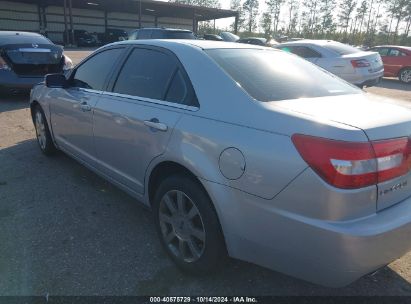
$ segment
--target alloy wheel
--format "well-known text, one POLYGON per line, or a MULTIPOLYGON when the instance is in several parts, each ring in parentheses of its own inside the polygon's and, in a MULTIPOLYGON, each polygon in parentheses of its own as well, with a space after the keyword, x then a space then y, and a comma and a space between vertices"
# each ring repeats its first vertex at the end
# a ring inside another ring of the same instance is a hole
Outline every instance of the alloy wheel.
POLYGON ((189 263, 194 262, 202 256, 205 248, 205 240, 206 236, 203 221, 200 212, 193 202, 184 192, 176 190, 171 190, 164 195, 160 202, 159 215, 159 219, 162 236, 165 243, 175 257, 189 263))
POLYGON ((403 71, 402 71, 400 75, 401 82, 402 81, 406 83, 411 83, 411 69, 407 69, 403 71))
POLYGON ((35 117, 35 126, 37 138, 39 144, 42 150, 43 148, 43 151, 46 147, 46 129, 42 113, 39 111, 37 111, 35 117))

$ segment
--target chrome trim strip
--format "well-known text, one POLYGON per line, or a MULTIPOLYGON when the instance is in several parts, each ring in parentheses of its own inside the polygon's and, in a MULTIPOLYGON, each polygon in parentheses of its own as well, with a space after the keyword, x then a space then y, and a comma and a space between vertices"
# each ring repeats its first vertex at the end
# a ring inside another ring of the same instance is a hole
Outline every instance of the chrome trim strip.
POLYGON ((17 50, 21 52, 40 53, 51 53, 51 50, 50 49, 46 49, 30 48, 21 48, 17 50))
POLYGON ((148 98, 134 96, 130 95, 111 92, 104 92, 103 95, 117 97, 119 97, 142 102, 146 102, 164 106, 181 109, 191 111, 198 111, 199 109, 198 107, 179 104, 171 102, 160 100, 148 98))

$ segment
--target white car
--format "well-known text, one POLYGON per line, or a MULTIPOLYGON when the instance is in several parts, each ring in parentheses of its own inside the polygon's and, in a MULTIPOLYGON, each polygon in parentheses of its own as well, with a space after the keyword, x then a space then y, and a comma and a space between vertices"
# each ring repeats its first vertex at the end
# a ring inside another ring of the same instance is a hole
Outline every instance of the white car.
POLYGON ((296 54, 334 74, 347 81, 360 87, 367 86, 372 86, 379 82, 384 73, 384 68, 380 55, 376 52, 363 51, 357 48, 345 44, 330 40, 301 40, 283 43, 275 46, 276 48, 296 54))

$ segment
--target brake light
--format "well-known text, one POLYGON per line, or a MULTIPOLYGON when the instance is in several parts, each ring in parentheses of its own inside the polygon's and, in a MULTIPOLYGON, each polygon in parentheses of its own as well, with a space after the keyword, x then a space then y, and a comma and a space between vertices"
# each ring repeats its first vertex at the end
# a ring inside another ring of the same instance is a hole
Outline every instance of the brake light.
POLYGON ((0 70, 10 70, 10 68, 2 57, 0 55, 0 70))
POLYGON ((409 139, 405 137, 403 138, 366 142, 354 142, 340 141, 298 134, 292 135, 292 140, 298 151, 302 157, 318 175, 328 183, 336 187, 346 189, 354 189, 376 184, 405 174, 411 169, 411 144, 409 139))
POLYGON ((351 63, 354 68, 367 67, 371 66, 369 65, 371 64, 367 61, 369 60, 363 59, 359 59, 357 60, 351 60, 351 63))
POLYGON ((68 57, 64 55, 63 56, 64 62, 63 71, 67 71, 73 68, 73 64, 72 60, 68 57))

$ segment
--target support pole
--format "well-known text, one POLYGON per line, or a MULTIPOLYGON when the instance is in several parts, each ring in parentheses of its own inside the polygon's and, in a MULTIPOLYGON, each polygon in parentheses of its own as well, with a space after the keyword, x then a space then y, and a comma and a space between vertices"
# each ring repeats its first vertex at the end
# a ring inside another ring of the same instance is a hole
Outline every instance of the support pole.
POLYGON ((70 28, 70 44, 72 44, 73 45, 75 41, 74 40, 74 30, 73 23, 72 6, 72 0, 68 0, 69 2, 69 12, 70 28))
POLYGON ((192 15, 192 31, 195 32, 195 11, 193 8, 192 15))
POLYGON ((69 41, 68 29, 67 20, 67 0, 64 0, 63 10, 64 16, 64 36, 63 38, 65 46, 69 41))
POLYGON ((234 29, 234 33, 237 34, 238 30, 238 22, 239 18, 239 14, 237 11, 235 18, 234 29))
POLYGON ((158 16, 155 16, 154 19, 154 23, 155 27, 158 27, 158 16))
POLYGON ((139 28, 142 28, 142 20, 141 22, 142 16, 142 9, 141 0, 139 2, 139 28))
POLYGON ((104 19, 105 33, 107 32, 108 24, 108 13, 106 9, 104 12, 104 19))

